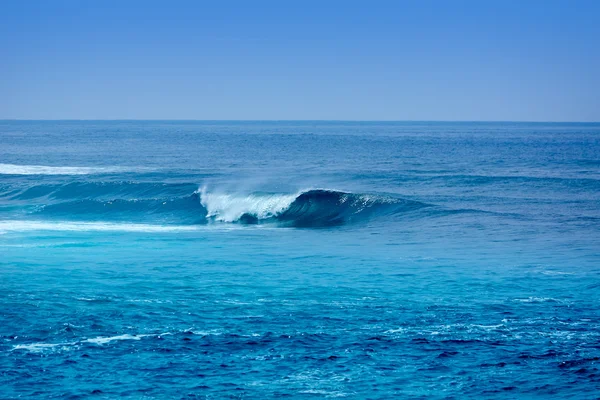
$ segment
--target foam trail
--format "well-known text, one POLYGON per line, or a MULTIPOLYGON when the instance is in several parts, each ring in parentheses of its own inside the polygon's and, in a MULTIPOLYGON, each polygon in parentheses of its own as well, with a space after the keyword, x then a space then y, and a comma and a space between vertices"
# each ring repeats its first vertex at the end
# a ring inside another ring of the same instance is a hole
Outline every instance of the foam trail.
POLYGON ((58 221, 54 222, 36 221, 9 220, 7 221, 0 221, 0 233, 15 232, 40 231, 75 231, 80 232, 93 231, 142 232, 171 232, 194 231, 199 228, 192 226, 170 226, 143 224, 117 223, 93 222, 76 222, 58 221))
MULTIPOLYGON (((0 164, 0 175, 85 175, 133 171, 132 169, 123 167, 66 167, 68 166, 58 167, 38 165, 27 165, 5 164, 0 164)), ((134 169, 138 171, 142 169, 134 169)))

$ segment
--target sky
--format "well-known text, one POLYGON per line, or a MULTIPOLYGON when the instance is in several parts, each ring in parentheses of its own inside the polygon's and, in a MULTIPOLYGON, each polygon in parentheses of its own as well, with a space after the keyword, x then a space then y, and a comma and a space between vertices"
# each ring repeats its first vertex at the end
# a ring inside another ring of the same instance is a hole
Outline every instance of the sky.
POLYGON ((0 119, 188 119, 211 120, 345 120, 600 121, 600 0, 490 0, 304 1, 58 0, 0 0, 0 119))

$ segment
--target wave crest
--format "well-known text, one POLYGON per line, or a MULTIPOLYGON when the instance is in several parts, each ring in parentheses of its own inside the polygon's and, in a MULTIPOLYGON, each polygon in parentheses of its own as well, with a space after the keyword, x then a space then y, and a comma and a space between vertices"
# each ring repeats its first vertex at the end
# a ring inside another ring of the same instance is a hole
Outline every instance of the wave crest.
POLYGON ((205 207, 207 213, 206 216, 209 220, 224 222, 250 222, 250 220, 267 220, 275 217, 285 211, 296 198, 296 195, 261 194, 253 194, 242 196, 223 193, 209 193, 204 186, 199 192, 201 204, 205 207))

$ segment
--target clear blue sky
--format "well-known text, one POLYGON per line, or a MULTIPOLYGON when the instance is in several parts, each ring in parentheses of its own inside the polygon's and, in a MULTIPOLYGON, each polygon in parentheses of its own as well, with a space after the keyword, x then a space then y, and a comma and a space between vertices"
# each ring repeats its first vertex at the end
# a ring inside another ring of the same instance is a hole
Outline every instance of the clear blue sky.
POLYGON ((272 119, 600 121, 600 1, 571 0, 385 1, 197 1, 105 0, 39 1, 0 0, 0 119, 272 119))

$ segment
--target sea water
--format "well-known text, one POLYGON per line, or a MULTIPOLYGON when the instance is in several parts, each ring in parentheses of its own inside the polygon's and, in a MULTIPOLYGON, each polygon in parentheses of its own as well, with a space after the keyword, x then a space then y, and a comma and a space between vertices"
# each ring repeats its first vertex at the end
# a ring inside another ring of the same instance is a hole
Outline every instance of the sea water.
POLYGON ((0 121, 0 398, 277 398, 561 398, 592 399, 600 397, 600 124, 558 123, 296 122, 40 121, 0 121))

